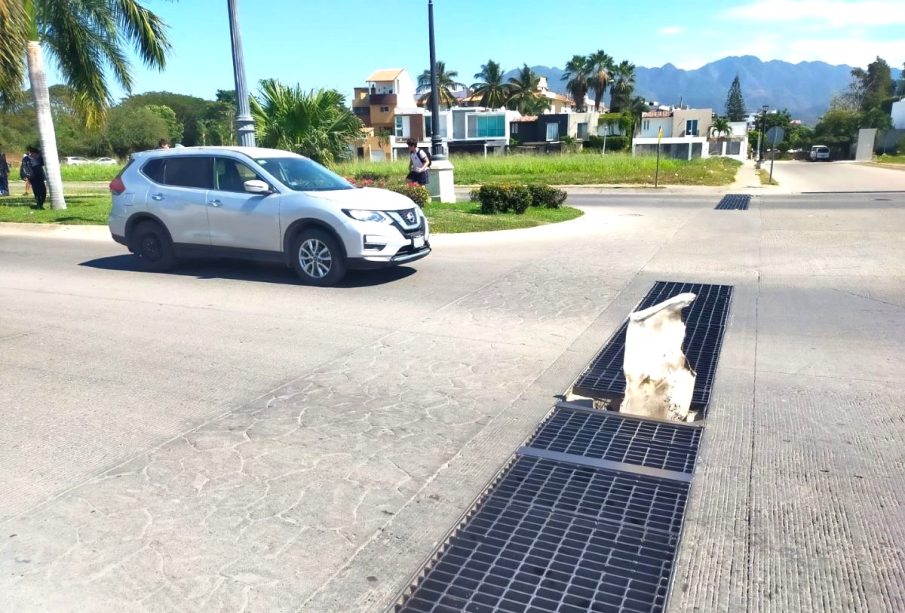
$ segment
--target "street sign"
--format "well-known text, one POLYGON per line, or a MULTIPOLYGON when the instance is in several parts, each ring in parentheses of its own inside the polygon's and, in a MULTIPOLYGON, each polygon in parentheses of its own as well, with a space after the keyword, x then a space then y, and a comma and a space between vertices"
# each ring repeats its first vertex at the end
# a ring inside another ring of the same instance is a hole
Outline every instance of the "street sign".
POLYGON ((779 126, 774 126, 769 129, 766 134, 766 140, 771 143, 771 146, 775 146, 775 144, 782 141, 784 137, 784 129, 779 126))

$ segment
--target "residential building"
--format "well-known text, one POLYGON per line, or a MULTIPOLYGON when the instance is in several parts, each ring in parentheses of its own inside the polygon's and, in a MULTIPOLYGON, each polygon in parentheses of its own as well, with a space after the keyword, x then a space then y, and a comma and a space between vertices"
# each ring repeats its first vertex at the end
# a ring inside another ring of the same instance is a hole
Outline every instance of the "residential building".
POLYGON ((423 109, 419 108, 416 102, 416 89, 414 81, 405 69, 381 69, 374 72, 366 79, 366 86, 354 89, 352 110, 362 121, 366 127, 365 136, 353 144, 358 157, 377 161, 392 157, 392 142, 394 138, 404 140, 411 137, 422 141, 424 137, 423 109))
POLYGON ((632 155, 656 153, 659 142, 661 155, 681 159, 690 159, 710 156, 710 149, 708 141, 713 114, 712 109, 695 109, 661 106, 653 110, 642 113, 641 122, 637 133, 632 142, 632 155))
MULTIPOLYGON (((511 121, 521 116, 517 111, 506 109, 489 109, 481 107, 455 107, 439 111, 439 135, 446 144, 449 152, 483 152, 489 149, 502 149, 509 145, 511 121)), ((430 112, 424 112, 424 140, 430 142, 431 134, 432 116, 430 112)))
POLYGON ((589 112, 579 112, 548 113, 534 117, 518 117, 510 122, 511 135, 517 139, 520 144, 527 146, 539 145, 554 142, 560 142, 563 137, 567 136, 580 141, 587 140, 590 135, 596 134, 600 113, 589 110, 589 112))

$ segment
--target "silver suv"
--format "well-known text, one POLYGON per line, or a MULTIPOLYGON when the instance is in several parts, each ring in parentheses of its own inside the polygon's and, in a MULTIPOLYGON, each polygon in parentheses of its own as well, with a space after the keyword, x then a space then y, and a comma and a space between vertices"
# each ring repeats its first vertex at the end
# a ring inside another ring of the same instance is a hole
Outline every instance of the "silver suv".
POLYGON ((193 147, 136 153, 110 185, 113 203, 108 224, 114 240, 128 247, 143 268, 157 272, 173 268, 181 257, 208 256, 250 258, 282 262, 294 268, 304 282, 327 287, 340 281, 348 269, 378 268, 412 262, 430 254, 428 222, 419 207, 407 197, 387 190, 354 187, 346 180, 308 158, 281 150, 235 147, 193 147))

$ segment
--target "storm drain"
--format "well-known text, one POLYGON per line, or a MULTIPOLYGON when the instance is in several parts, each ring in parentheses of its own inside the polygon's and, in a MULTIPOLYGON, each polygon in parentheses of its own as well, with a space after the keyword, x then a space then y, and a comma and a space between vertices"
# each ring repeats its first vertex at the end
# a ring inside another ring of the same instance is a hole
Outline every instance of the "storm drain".
MULTIPOLYGON (((732 286, 706 284, 657 281, 635 310, 647 308, 682 293, 693 292, 698 296, 685 313, 686 333, 683 348, 685 355, 697 374, 692 399, 692 408, 705 411, 710 399, 713 380, 728 316, 732 292, 732 286)), ((617 331, 607 342, 572 387, 575 394, 592 398, 621 398, 626 390, 623 368, 627 321, 617 331)))
POLYGON ((715 208, 715 210, 747 210, 751 199, 751 195, 745 194, 726 194, 720 201, 715 208))
POLYGON ((560 403, 540 426, 526 444, 528 448, 656 469, 690 474, 693 470, 702 431, 699 426, 674 422, 654 421, 612 412, 602 411, 560 403))
POLYGON ((583 466, 522 455, 515 460, 473 512, 453 534, 395 610, 409 612, 496 611, 578 613, 600 611, 662 612, 666 599, 688 493, 688 483, 583 466))

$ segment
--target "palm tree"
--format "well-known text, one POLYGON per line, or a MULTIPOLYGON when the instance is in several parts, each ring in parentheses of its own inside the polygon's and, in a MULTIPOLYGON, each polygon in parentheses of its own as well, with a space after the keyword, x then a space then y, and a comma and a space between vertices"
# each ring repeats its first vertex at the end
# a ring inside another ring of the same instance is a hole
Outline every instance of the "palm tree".
POLYGON ((722 135, 729 136, 732 132, 732 128, 729 119, 725 117, 716 117, 713 121, 710 130, 711 135, 716 134, 718 138, 718 141, 721 145, 723 140, 722 135))
POLYGON ((131 91, 132 80, 130 63, 126 55, 126 47, 132 47, 147 66, 160 69, 165 66, 165 56, 169 46, 163 22, 137 0, 84 0, 78 1, 44 0, 0 0, 0 86, 4 98, 16 97, 20 92, 26 66, 35 108, 47 176, 50 186, 51 204, 54 209, 65 209, 57 146, 44 65, 44 48, 55 61, 65 82, 73 92, 73 104, 84 118, 87 127, 96 127, 103 122, 106 111, 114 101, 109 83, 110 77, 127 92, 131 91))
POLYGON ((572 59, 566 64, 565 69, 562 75, 562 80, 566 81, 566 88, 573 98, 575 109, 582 112, 585 108, 585 101, 589 87, 589 78, 591 74, 591 66, 587 57, 579 55, 574 55, 572 59))
POLYGON ((611 90, 611 102, 610 109, 612 113, 620 110, 624 107, 630 105, 631 97, 635 87, 635 64, 624 60, 613 71, 614 81, 611 90))
MULTIPOLYGON (((459 75, 457 71, 446 72, 445 63, 441 61, 437 61, 437 83, 439 104, 449 109, 455 104, 456 99, 452 92, 452 89, 463 88, 464 84, 458 82, 454 79, 459 75)), ((428 107, 431 105, 431 72, 429 68, 419 76, 417 91, 424 94, 421 99, 422 104, 428 107)))
POLYGON ((475 74, 473 78, 481 80, 470 87, 473 93, 480 96, 480 101, 482 106, 493 108, 498 108, 504 106, 508 100, 509 92, 509 86, 503 82, 503 71, 498 63, 492 60, 488 60, 487 64, 481 66, 481 71, 475 74))
POLYGON ((256 125, 258 142, 264 147, 277 148, 296 152, 329 166, 348 155, 348 145, 362 133, 362 123, 346 106, 344 96, 335 90, 313 90, 305 93, 298 85, 290 89, 274 79, 262 80, 259 96, 251 98, 250 103, 256 125))
POLYGON ((536 115, 542 113, 548 106, 548 101, 538 93, 540 77, 525 63, 516 76, 509 79, 508 85, 509 97, 507 101, 507 107, 518 111, 523 115, 536 115))
POLYGON ((632 119, 632 135, 634 135, 639 124, 640 125, 643 113, 649 111, 649 106, 644 98, 636 95, 630 102, 629 109, 632 119))
POLYGON ((590 65, 590 77, 588 83, 589 88, 594 92, 595 107, 595 111, 599 111, 614 69, 614 62, 613 58, 602 50, 600 50, 588 56, 588 62, 590 65))

